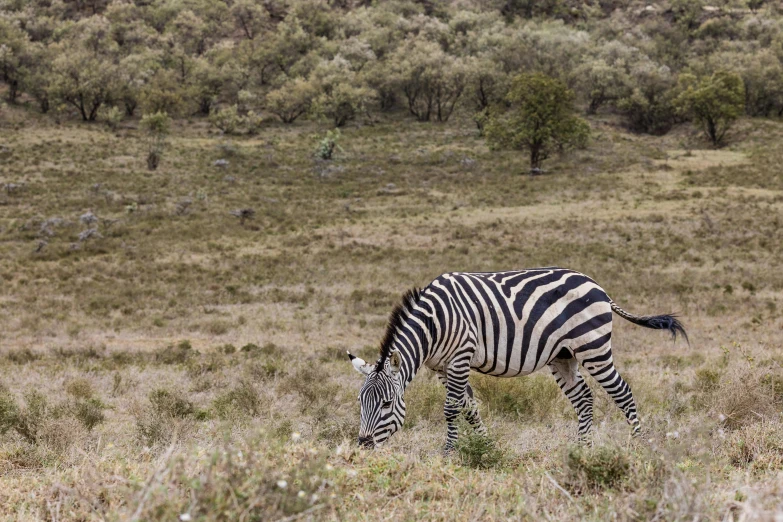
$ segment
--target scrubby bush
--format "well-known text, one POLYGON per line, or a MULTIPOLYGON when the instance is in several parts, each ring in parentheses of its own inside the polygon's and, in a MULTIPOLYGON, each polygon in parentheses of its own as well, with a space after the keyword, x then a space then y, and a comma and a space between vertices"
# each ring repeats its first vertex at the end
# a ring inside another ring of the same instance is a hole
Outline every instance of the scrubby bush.
POLYGON ((209 115, 209 120, 210 124, 225 134, 235 134, 240 126, 243 124, 243 119, 239 114, 237 104, 226 107, 217 109, 213 108, 209 115))
POLYGON ((193 416, 196 412, 194 404, 177 391, 164 388, 160 388, 152 391, 148 396, 149 404, 136 413, 136 434, 141 443, 149 447, 168 442, 181 426, 183 421, 193 416))
POLYGON ((170 119, 167 113, 163 112, 157 112, 152 114, 145 114, 140 123, 146 134, 147 146, 147 165, 149 170, 156 170, 158 167, 167 143, 168 136, 170 131, 170 119))
POLYGON ((461 420, 461 427, 459 436, 456 446, 456 450, 463 464, 472 468, 483 469, 488 469, 495 468, 503 462, 504 455, 502 451, 497 445, 496 441, 486 435, 477 432, 465 422, 461 420))
POLYGON ((630 470, 630 463, 628 458, 621 449, 607 446, 599 446, 592 448, 577 446, 569 448, 566 458, 566 467, 569 485, 577 489, 599 490, 618 487, 628 478, 630 470))
POLYGON ((316 157, 322 160, 331 160, 333 157, 335 152, 342 149, 339 144, 342 135, 338 128, 326 132, 325 136, 318 137, 318 143, 316 151, 316 157))
POLYGON ((119 128, 119 126, 123 119, 123 112, 120 108, 115 106, 107 107, 102 108, 99 112, 100 119, 105 123, 110 130, 115 131, 119 128))
POLYGON ((249 382, 241 381, 237 385, 223 394, 219 395, 213 402, 213 409, 219 418, 224 419, 258 415, 260 410, 260 401, 258 393, 254 387, 249 382))
POLYGON ((530 169, 540 169, 542 163, 550 154, 572 147, 584 146, 589 135, 589 127, 587 123, 573 114, 574 93, 559 81, 537 73, 519 75, 513 79, 511 90, 505 98, 511 108, 504 112, 498 111, 491 116, 486 126, 487 140, 492 147, 501 148, 508 148, 529 152, 530 169))

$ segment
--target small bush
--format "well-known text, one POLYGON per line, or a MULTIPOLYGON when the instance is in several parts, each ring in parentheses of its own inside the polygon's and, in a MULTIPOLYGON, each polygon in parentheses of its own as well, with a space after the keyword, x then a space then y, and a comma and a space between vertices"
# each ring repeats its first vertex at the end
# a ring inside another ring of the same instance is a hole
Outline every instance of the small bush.
POLYGON ((105 420, 105 416, 103 412, 106 406, 97 398, 91 398, 76 402, 73 408, 74 417, 89 431, 99 424, 103 423, 105 420))
POLYGON ((237 105, 233 105, 228 107, 220 109, 216 109, 211 112, 209 116, 209 120, 210 124, 225 134, 234 134, 243 123, 243 118, 239 115, 237 105))
POLYGON ((630 465, 627 456, 618 448, 603 446, 594 448, 572 447, 568 450, 566 464, 569 484, 581 489, 599 490, 616 487, 623 483, 629 475, 630 465))
POLYGON ((179 393, 163 389, 156 389, 150 393, 149 400, 152 406, 153 410, 156 414, 173 418, 182 418, 192 414, 194 411, 193 403, 183 397, 179 393))
POLYGON ((721 372, 708 368, 701 368, 695 372, 695 385, 696 389, 702 392, 707 392, 707 393, 715 391, 720 386, 721 372))
POLYGON ((323 136, 318 136, 318 144, 316 150, 316 157, 322 160, 330 160, 333 158, 335 151, 342 151, 339 142, 342 136, 341 132, 337 128, 329 131, 323 136))
POLYGON ((77 399, 89 399, 95 394, 91 383, 89 380, 82 378, 76 378, 66 382, 65 389, 67 393, 77 399))
POLYGON ((19 407, 15 399, 8 389, 1 385, 0 386, 0 434, 4 434, 17 425, 19 414, 19 407))
POLYGON ((472 468, 481 469, 488 469, 497 467, 503 462, 503 453, 497 446, 496 442, 489 437, 478 433, 470 427, 467 423, 463 423, 456 447, 457 452, 463 464, 472 468))
POLYGON ((217 416, 222 419, 226 419, 236 417, 255 416, 259 414, 260 408, 260 400, 257 392, 253 386, 246 382, 242 381, 238 385, 227 392, 217 397, 213 403, 213 408, 217 416))
POLYGON ((110 107, 104 107, 99 112, 100 119, 102 120, 111 131, 116 131, 121 123, 123 119, 124 114, 122 110, 115 106, 110 107))
POLYGON ((15 418, 14 429, 27 441, 31 443, 37 443, 44 424, 50 412, 48 401, 44 395, 36 391, 29 391, 25 396, 25 408, 19 410, 15 418))
POLYGON ((185 363, 196 354, 189 341, 185 340, 174 346, 169 345, 168 347, 156 351, 154 357, 155 362, 163 364, 181 364, 185 363))
POLYGON ((149 394, 149 406, 137 414, 136 419, 137 438, 146 446, 151 447, 171 440, 172 436, 183 420, 191 416, 195 413, 194 405, 188 400, 176 392, 165 389, 156 389, 149 394))

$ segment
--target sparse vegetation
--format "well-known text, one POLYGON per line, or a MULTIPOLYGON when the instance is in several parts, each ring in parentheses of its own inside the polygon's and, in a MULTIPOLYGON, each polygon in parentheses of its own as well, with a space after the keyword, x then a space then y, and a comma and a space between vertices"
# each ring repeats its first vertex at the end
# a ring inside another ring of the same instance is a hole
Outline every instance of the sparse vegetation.
POLYGON ((783 226, 781 34, 779 7, 771 3, 707 5, 690 1, 643 4, 501 2, 321 2, 309 0, 178 4, 163 2, 9 2, 0 16, 0 358, 0 519, 18 520, 281 519, 586 520, 771 520, 779 516, 783 390, 783 226), (406 393, 407 423, 384 447, 370 453, 357 449, 359 379, 345 359, 345 350, 374 361, 389 310, 403 290, 449 270, 488 270, 547 265, 571 266, 599 280, 618 303, 636 313, 678 311, 689 330, 691 346, 619 322, 612 338, 616 361, 636 394, 644 435, 631 441, 622 417, 592 380, 596 415, 592 446, 577 448, 574 409, 546 372, 518 379, 470 378, 491 438, 466 433, 460 451, 442 456, 444 386, 428 371, 418 376, 406 393), (505 98, 519 73, 536 75, 568 100, 566 115, 589 126, 591 140, 564 153, 551 141, 545 179, 517 175, 531 166, 528 155, 504 148, 493 150, 475 128, 520 107, 505 98), (718 149, 686 98, 711 88, 722 70, 742 79, 729 81, 730 129, 718 149), (339 125, 343 151, 329 161, 317 158, 320 138, 339 125), (208 117, 235 107, 239 122, 229 139, 208 117), (160 143, 140 121, 165 112, 168 133, 160 143))

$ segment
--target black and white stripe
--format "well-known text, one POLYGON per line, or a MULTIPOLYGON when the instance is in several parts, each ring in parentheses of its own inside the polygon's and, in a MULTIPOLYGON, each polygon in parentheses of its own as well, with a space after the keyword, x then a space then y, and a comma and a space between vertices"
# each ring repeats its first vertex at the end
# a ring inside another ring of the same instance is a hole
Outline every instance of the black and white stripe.
POLYGON ((578 414, 580 439, 588 434, 592 426, 593 395, 579 371, 580 365, 601 385, 624 413, 635 435, 640 429, 635 402, 629 387, 614 367, 611 348, 612 311, 635 324, 686 336, 681 324, 674 315, 636 316, 620 309, 592 279, 575 271, 558 268, 540 268, 520 271, 484 273, 449 273, 436 278, 423 291, 413 290, 405 295, 401 304, 393 311, 378 361, 372 366, 351 355, 354 366, 368 377, 360 394, 362 417, 360 443, 369 446, 383 442, 403 424, 405 410, 403 390, 423 365, 435 371, 448 390, 444 410, 447 423, 447 449, 452 449, 457 438, 456 418, 462 413, 477 430, 485 431, 468 379, 471 370, 499 377, 521 377, 548 366, 578 414))

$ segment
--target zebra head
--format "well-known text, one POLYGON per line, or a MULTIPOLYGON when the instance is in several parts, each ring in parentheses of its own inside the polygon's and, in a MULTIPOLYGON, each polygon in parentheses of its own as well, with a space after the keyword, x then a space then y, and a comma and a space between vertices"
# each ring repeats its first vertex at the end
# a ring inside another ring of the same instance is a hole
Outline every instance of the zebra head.
POLYGON ((367 448, 372 448, 384 442, 403 425, 406 409, 403 396, 403 385, 400 373, 401 360, 399 352, 395 350, 390 355, 383 366, 368 364, 363 360, 348 353, 350 359, 355 369, 367 377, 358 397, 360 403, 361 411, 361 421, 358 441, 360 445, 367 448))

